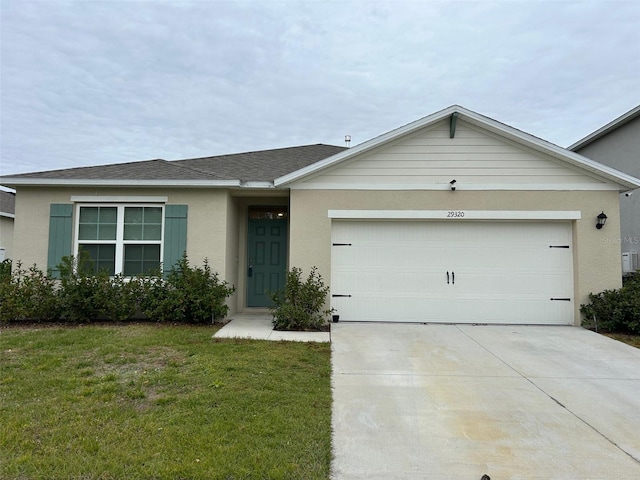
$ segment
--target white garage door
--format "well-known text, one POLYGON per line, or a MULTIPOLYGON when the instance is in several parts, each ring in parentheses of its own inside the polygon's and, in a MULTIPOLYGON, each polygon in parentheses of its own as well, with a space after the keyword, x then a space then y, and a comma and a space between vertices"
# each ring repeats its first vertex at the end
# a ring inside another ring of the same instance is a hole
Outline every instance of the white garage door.
POLYGON ((331 285, 332 305, 342 321, 370 321, 480 323, 573 324, 573 290, 571 226, 570 222, 373 221, 334 220, 332 226, 332 262, 331 285))

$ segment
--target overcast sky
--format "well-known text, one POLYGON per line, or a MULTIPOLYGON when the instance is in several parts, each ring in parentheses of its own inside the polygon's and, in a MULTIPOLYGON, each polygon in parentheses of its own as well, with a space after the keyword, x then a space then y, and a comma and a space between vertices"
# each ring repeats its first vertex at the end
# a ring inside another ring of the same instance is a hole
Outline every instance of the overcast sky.
POLYGON ((352 146, 455 103, 565 147, 640 104, 640 1, 507 1, 497 2, 417 1, 224 1, 0 0, 1 62, 0 175, 158 158, 177 159, 318 143, 344 145, 344 134, 352 135, 352 146))

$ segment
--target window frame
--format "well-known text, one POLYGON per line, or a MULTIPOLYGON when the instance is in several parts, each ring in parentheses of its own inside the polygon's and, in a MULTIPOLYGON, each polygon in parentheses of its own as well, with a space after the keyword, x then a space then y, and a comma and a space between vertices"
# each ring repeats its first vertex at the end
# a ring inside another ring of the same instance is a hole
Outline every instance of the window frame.
POLYGON ((89 203, 83 202, 81 203, 76 203, 74 210, 75 216, 74 220, 73 247, 73 254, 77 258, 81 244, 88 245, 99 245, 110 244, 115 245, 115 258, 114 275, 124 275, 125 263, 124 253, 126 245, 159 245, 159 265, 162 269, 164 250, 165 228, 165 203, 145 203, 125 202, 117 203, 103 202, 89 203), (116 207, 116 236, 115 240, 82 240, 79 238, 80 230, 80 216, 81 208, 87 208, 104 207, 116 207), (161 219, 160 240, 124 240, 125 220, 125 208, 144 208, 147 207, 160 208, 161 219))

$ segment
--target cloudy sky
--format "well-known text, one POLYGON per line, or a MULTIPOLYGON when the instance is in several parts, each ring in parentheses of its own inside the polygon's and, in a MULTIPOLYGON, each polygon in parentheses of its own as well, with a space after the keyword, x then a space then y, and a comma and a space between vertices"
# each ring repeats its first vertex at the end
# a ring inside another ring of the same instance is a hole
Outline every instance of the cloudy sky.
POLYGON ((0 0, 1 62, 0 175, 158 158, 176 159, 318 143, 344 145, 344 134, 352 135, 352 146, 455 103, 565 147, 640 104, 640 2, 636 1, 368 1, 234 1, 0 0))

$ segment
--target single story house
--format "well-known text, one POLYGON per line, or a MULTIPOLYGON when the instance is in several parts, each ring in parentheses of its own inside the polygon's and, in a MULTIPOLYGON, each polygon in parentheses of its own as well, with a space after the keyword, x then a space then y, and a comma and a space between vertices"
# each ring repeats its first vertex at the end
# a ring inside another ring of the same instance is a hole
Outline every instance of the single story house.
MULTIPOLYGON (((636 177, 640 178, 640 105, 639 105, 570 146, 568 149, 587 157, 636 177)), ((623 273, 630 273, 640 268, 638 253, 640 249, 640 189, 633 192, 625 192, 620 194, 620 236, 611 240, 620 243, 623 257, 623 273)))
POLYGON ((0 190, 0 261, 12 258, 15 211, 15 194, 11 192, 0 190))
POLYGON ((331 289, 329 301, 341 320, 368 321, 555 324, 580 324, 579 307, 590 293, 621 286, 620 245, 606 240, 620 229, 618 194, 640 187, 640 180, 470 110, 455 105, 350 148, 314 145, 174 161, 157 160, 21 174, 0 178, 0 182, 17 190, 14 258, 54 270, 62 257, 86 248, 99 267, 130 276, 161 265, 168 269, 185 251, 193 265, 207 259, 220 276, 237 287, 229 303, 232 313, 268 306, 265 290, 279 288, 287 268, 300 266, 306 273, 315 265, 331 289))

